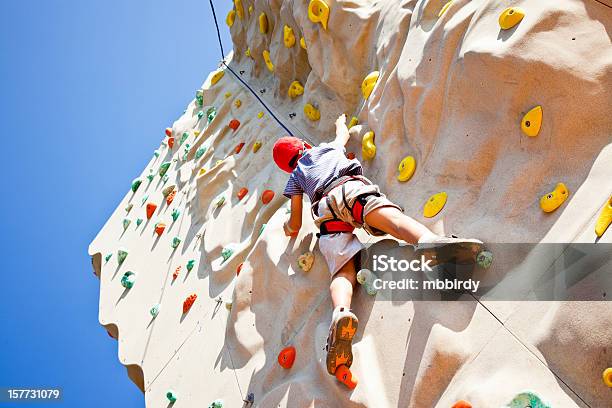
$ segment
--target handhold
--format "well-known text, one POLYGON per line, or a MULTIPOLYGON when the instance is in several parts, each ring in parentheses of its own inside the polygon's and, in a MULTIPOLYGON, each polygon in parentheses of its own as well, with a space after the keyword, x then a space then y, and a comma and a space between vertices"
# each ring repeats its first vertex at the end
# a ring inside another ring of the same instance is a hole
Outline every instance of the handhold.
POLYGON ((320 111, 311 104, 307 103, 304 107, 304 113, 309 120, 313 121, 318 121, 320 118, 320 111))
POLYGON ((255 153, 261 148, 262 144, 262 142, 260 141, 256 141, 253 146, 252 148, 252 152, 255 153))
POLYGON ((198 130, 194 130, 193 132, 195 137, 197 138, 200 134, 200 131, 198 130))
POLYGON ((181 243, 181 239, 177 237, 174 237, 171 244, 172 248, 176 249, 179 245, 181 243))
POLYGON ((303 94, 304 90, 303 86, 300 82, 296 80, 291 83, 288 89, 288 96, 293 99, 294 98, 303 94))
POLYGON ((169 205, 173 202, 173 198, 174 200, 176 194, 176 190, 174 190, 167 196, 166 201, 167 205, 169 205))
POLYGON ((187 313, 190 309, 194 303, 197 298, 197 294, 193 293, 184 300, 183 307, 183 314, 187 313))
POLYGON ((365 100, 367 100, 368 99, 378 80, 379 76, 379 71, 373 71, 365 77, 363 81, 361 86, 362 94, 365 100))
POLYGON ((223 205, 225 202, 225 197, 221 196, 223 197, 221 197, 216 201, 215 206, 215 207, 219 207, 223 205))
POLYGON ((136 277, 135 273, 128 271, 122 276, 121 281, 121 285, 127 289, 131 289, 135 283, 136 277))
POLYGON ((121 265, 125 260, 128 255, 128 254, 127 250, 123 249, 119 249, 117 254, 118 258, 118 264, 121 265))
POLYGON ((598 218, 595 226, 595 230, 597 237, 601 237, 607 229, 612 222, 612 197, 611 195, 608 201, 601 211, 598 218))
POLYGON ((168 197, 173 190, 174 192, 174 190, 176 186, 174 185, 170 185, 172 186, 165 187, 162 191, 162 195, 163 193, 164 198, 168 197))
POLYGON ((354 152, 347 152, 345 156, 348 158, 346 159, 352 160, 356 158, 356 156, 354 152))
POLYGON ((203 91, 200 89, 199 88, 196 92, 196 102, 198 106, 203 106, 203 91))
POLYGON ((541 197, 540 202, 540 206, 543 211, 548 213, 552 212, 562 205, 564 201, 568 198, 569 192, 567 188, 564 183, 558 183, 553 191, 541 197))
POLYGON ((264 114, 263 110, 262 112, 261 110, 257 115, 257 116, 259 119, 263 118, 264 114))
POLYGON ((159 236, 164 232, 166 225, 167 224, 163 223, 160 222, 156 224, 154 229, 156 234, 159 236))
POLYGON ((293 365, 295 360, 296 354, 296 350, 294 346, 290 346, 283 349, 279 354, 277 359, 280 366, 286 369, 290 369, 293 365))
POLYGON ((300 40, 300 44, 301 48, 304 48, 302 49, 307 50, 307 48, 304 37, 301 37, 300 40))
POLYGON ((451 408, 472 408, 471 402, 470 404, 469 402, 462 400, 460 400, 453 404, 451 408))
POLYGON ((147 180, 148 178, 149 182, 153 181, 154 177, 154 174, 150 174, 148 175, 147 176, 147 180))
POLYGON ((260 33, 265 34, 268 32, 268 20, 266 15, 263 11, 259 16, 259 27, 260 33))
POLYGON ((602 375, 603 379, 605 385, 612 388, 612 368, 607 368, 603 371, 602 375))
POLYGON ((223 400, 219 399, 217 399, 210 404, 208 408, 223 408, 223 400))
POLYGON ((136 221, 136 225, 139 226, 142 224, 143 220, 142 218, 138 218, 136 221))
POLYGON ((162 163, 158 171, 158 174, 162 177, 165 175, 169 168, 171 164, 171 162, 165 162, 163 163, 162 163))
POLYGON ((248 189, 246 188, 241 188, 237 194, 238 199, 241 200, 245 197, 248 192, 248 189))
POLYGON ((107 262, 111 259, 112 255, 112 253, 110 253, 106 255, 105 258, 105 262, 107 262))
POLYGON ((198 111, 197 116, 199 121, 204 115, 204 112, 202 111, 198 111))
POLYGON ((224 263, 226 261, 233 255, 234 251, 231 247, 224 247, 221 252, 221 255, 224 263))
POLYGON ((232 9, 233 10, 230 10, 226 17, 226 22, 227 26, 231 28, 233 25, 235 21, 236 13, 236 11, 232 9))
POLYGON ((200 169, 198 174, 201 175, 205 174, 207 170, 205 169, 207 168, 202 168, 200 169))
POLYGON ((275 194, 274 191, 270 190, 265 190, 262 194, 261 199, 264 205, 269 203, 270 202, 271 202, 274 197, 275 194))
POLYGON ((357 281, 363 286, 367 294, 371 296, 375 296, 378 291, 374 286, 374 280, 376 279, 376 275, 371 272, 370 270, 366 269, 362 269, 358 271, 356 277, 357 281))
POLYGON ((172 137, 172 128, 166 128, 165 131, 166 136, 168 137, 172 137))
POLYGON ((225 98, 227 99, 231 97, 232 95, 232 93, 230 92, 226 92, 224 95, 225 98))
POLYGON ((506 30, 511 28, 518 24, 525 16, 525 12, 522 8, 518 7, 509 7, 505 9, 500 15, 498 20, 500 28, 506 30))
POLYGON ((160 153, 159 149, 155 149, 157 150, 154 150, 154 155, 157 159, 159 157, 160 153))
POLYGON ((141 202, 141 206, 145 204, 149 197, 148 194, 146 194, 142 197, 141 202))
POLYGON ((338 380, 345 385, 350 389, 354 389, 357 386, 358 382, 357 378, 352 373, 349 368, 345 365, 341 365, 337 367, 335 375, 338 380))
POLYGON ((350 121, 347 127, 348 129, 352 129, 351 128, 359 123, 357 117, 353 116, 350 121))
POLYGON ((148 203, 146 207, 146 213, 147 219, 151 219, 157 207, 157 205, 153 203, 148 203))
POLYGON ((166 183, 169 179, 169 177, 166 173, 162 178, 163 182, 166 183))
POLYGON ((198 159, 203 156, 207 149, 205 148, 207 147, 202 147, 198 149, 195 154, 195 158, 198 159))
POLYGON ((122 222, 124 231, 128 228, 131 222, 131 220, 126 218, 122 220, 124 221, 122 222))
POLYGON ((181 137, 180 142, 179 140, 179 145, 181 145, 186 141, 189 136, 189 134, 188 132, 184 132, 181 137))
POLYGON ((262 224, 262 226, 260 227, 259 234, 257 235, 261 235, 265 229, 265 228, 267 224, 262 224))
POLYGON ((274 66, 270 58, 270 52, 267 50, 263 50, 262 54, 264 59, 264 61, 267 67, 270 72, 274 72, 274 66))
POLYGON ((160 304, 155 304, 155 305, 151 307, 149 311, 152 317, 155 318, 159 313, 161 306, 160 304))
POLYGON ((223 78, 225 72, 223 71, 225 70, 220 70, 213 74, 213 75, 211 79, 211 84, 214 85, 222 78, 223 78))
POLYGON ((125 209, 126 212, 129 213, 133 207, 133 204, 131 203, 127 205, 125 209))
POLYGON ((234 4, 236 9, 236 12, 240 20, 244 18, 244 11, 242 3, 242 0, 234 0, 234 4))
POLYGON ((399 163, 398 169, 399 175, 397 176, 397 180, 403 182, 407 181, 413 176, 416 166, 416 159, 412 156, 407 156, 399 163))
POLYGON ((250 47, 247 47, 247 50, 245 52, 245 56, 246 56, 250 58, 251 58, 251 54, 250 47))
POLYGON ((131 190, 134 192, 136 192, 141 184, 142 182, 142 180, 138 178, 134 180, 133 181, 131 185, 131 190))
POLYGON ((213 121, 216 116, 216 110, 213 106, 206 111, 208 124, 209 124, 213 121))
POLYGON ((193 260, 189 260, 186 264, 186 269, 190 272, 193 268, 195 265, 195 260, 191 259, 193 260))
POLYGON ((234 102, 234 106, 237 108, 240 108, 242 103, 240 99, 236 99, 234 102))
POLYGON ((309 251, 299 256, 297 261, 298 265, 304 272, 308 272, 312 267, 314 262, 314 254, 309 251))
POLYGON ((236 131, 240 125, 240 122, 236 119, 231 119, 228 125, 233 131, 236 131))
POLYGON ((476 262, 480 267, 484 269, 488 269, 492 264, 493 260, 494 257, 492 252, 488 251, 482 251, 477 255, 476 260, 476 262))
POLYGON ((449 8, 451 5, 453 1, 454 0, 451 0, 446 3, 439 12, 438 14, 438 18, 442 16, 449 8))
POLYGON ((245 143, 243 142, 240 143, 236 146, 234 150, 235 154, 239 154, 243 147, 244 147, 245 143))
POLYGON ((166 398, 172 403, 173 403, 177 401, 177 397, 175 392, 171 390, 168 390, 166 394, 166 398))
POLYGON ((232 307, 232 302, 230 301, 226 302, 225 301, 225 306, 228 311, 231 311, 232 307))
POLYGON ((309 5, 308 12, 308 16, 310 20, 314 23, 320 23, 326 31, 327 29, 330 10, 329 7, 325 1, 321 0, 311 0, 309 5))
POLYGON ((370 160, 374 158, 376 154, 376 146, 374 142, 375 135, 373 131, 369 131, 363 136, 362 143, 362 155, 365 160, 370 160))
POLYGON ((528 136, 533 137, 537 136, 539 132, 541 127, 543 114, 542 107, 538 105, 525 114, 522 119, 521 124, 521 128, 524 133, 528 136))
POLYGON ((251 15, 254 10, 253 4, 252 6, 251 4, 248 8, 249 15, 251 15))
POLYGON ((431 218, 438 214, 442 209, 446 203, 448 194, 445 192, 441 192, 431 196, 427 201, 424 207, 423 212, 424 217, 431 218))
POLYGON ((532 392, 525 392, 518 394, 513 398, 511 402, 506 405, 506 407, 511 408, 522 408, 526 407, 537 408, 551 408, 551 406, 543 402, 540 397, 536 394, 532 392))
POLYGON ((173 221, 176 221, 180 215, 180 211, 179 210, 175 208, 175 210, 174 208, 171 214, 171 218, 172 216, 173 221))
POLYGON ((169 145, 170 149, 172 149, 174 145, 174 141, 175 141, 174 137, 170 137, 167 142, 168 142, 168 147, 169 145))
POLYGON ((283 29, 283 38, 284 44, 286 48, 290 48, 294 46, 296 41, 292 28, 287 25, 285 25, 283 29))
POLYGON ((175 270, 173 274, 173 280, 176 280, 178 277, 180 273, 180 271, 182 267, 183 266, 178 266, 175 270))

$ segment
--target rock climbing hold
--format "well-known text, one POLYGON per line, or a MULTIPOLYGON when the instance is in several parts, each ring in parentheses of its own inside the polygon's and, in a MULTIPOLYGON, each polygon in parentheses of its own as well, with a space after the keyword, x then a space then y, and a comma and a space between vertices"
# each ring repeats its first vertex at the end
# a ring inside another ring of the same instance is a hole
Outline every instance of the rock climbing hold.
POLYGON ((193 293, 184 300, 183 307, 183 314, 187 313, 190 309, 194 303, 197 298, 197 294, 193 293))
POLYGON ((232 93, 230 92, 226 92, 224 95, 224 96, 226 99, 231 97, 232 95, 232 93))
POLYGON ((172 128, 166 128, 165 131, 166 136, 168 137, 172 137, 172 128))
POLYGON ((141 202, 141 206, 145 204, 148 199, 149 195, 148 197, 148 194, 146 194, 142 197, 141 202))
POLYGON ((237 15, 238 15, 239 19, 243 19, 244 17, 244 9, 242 4, 242 0, 234 0, 234 3, 237 15))
POLYGON ((234 251, 231 247, 224 247, 221 252, 221 255, 224 263, 226 261, 233 255, 234 251))
POLYGON ((194 130, 193 132, 195 137, 197 138, 200 134, 200 131, 198 130, 194 130))
POLYGON ((136 277, 135 273, 129 271, 125 273, 124 274, 121 279, 121 285, 127 289, 131 289, 135 283, 136 277))
POLYGON ((159 313, 161 306, 160 304, 155 304, 155 305, 151 307, 149 311, 152 317, 155 318, 159 313))
POLYGON ((174 222, 175 221, 179 218, 180 214, 180 212, 179 210, 175 208, 175 210, 174 208, 171 214, 171 216, 174 222))
POLYGON ((223 400, 219 399, 217 399, 210 404, 208 408, 223 408, 223 400))
POLYGON ((163 223, 159 222, 158 224, 157 222, 154 229, 156 234, 159 236, 164 232, 166 225, 167 224, 163 223))
POLYGON ((253 4, 252 6, 251 4, 248 8, 249 15, 251 15, 254 10, 253 4))
POLYGON ((208 124, 209 124, 213 121, 216 116, 216 110, 213 106, 206 111, 208 124))
POLYGON ((136 221, 136 225, 139 226, 142 224, 143 220, 142 218, 138 218, 136 221))
POLYGON ((525 12, 522 8, 518 7, 508 7, 501 13, 498 20, 500 28, 506 30, 511 28, 518 24, 525 16, 525 12))
POLYGON ((314 254, 309 251, 299 256, 297 261, 298 265, 304 272, 308 272, 312 267, 314 262, 314 254))
POLYGON ((126 212, 129 213, 133 207, 133 204, 131 203, 127 205, 125 209, 126 212))
POLYGON ((245 56, 246 56, 250 58, 251 58, 251 54, 250 47, 247 47, 247 50, 245 52, 245 56))
POLYGON ((398 169, 399 175, 397 176, 397 180, 403 182, 407 181, 413 176, 416 166, 416 159, 412 156, 407 156, 399 163, 398 169))
POLYGON ((287 25, 285 25, 283 29, 283 38, 284 44, 286 48, 292 48, 295 44, 296 40, 292 28, 287 25))
MULTIPOLYGON (((189 137, 189 133, 188 132, 184 132, 181 137, 180 142, 179 140, 179 145, 182 145, 188 138, 189 137)), ((198 115, 199 117, 199 114, 198 115)))
POLYGON ((265 34, 268 32, 268 20, 266 15, 263 11, 259 16, 259 27, 260 33, 265 34))
POLYGON ((168 390, 166 394, 166 398, 172 403, 173 403, 177 401, 177 397, 175 392, 171 390, 168 390))
POLYGON ((291 83, 288 89, 288 96, 293 99, 294 98, 303 94, 304 90, 303 86, 300 82, 296 80, 291 83))
POLYGON ((453 2, 452 0, 446 3, 439 12, 438 14, 438 18, 442 16, 449 8, 453 2))
POLYGON ((379 76, 379 71, 373 71, 365 77, 363 81, 361 86, 362 94, 365 100, 367 100, 368 99, 378 80, 379 76))
POLYGON ((199 88, 196 92, 196 102, 198 106, 203 106, 203 91, 200 89, 199 88))
POLYGON ((349 368, 345 365, 341 365, 337 367, 335 375, 338 380, 350 389, 354 389, 358 383, 357 377, 353 375, 349 368))
POLYGON ((262 142, 260 141, 256 141, 253 146, 252 148, 252 152, 255 153, 261 148, 262 144, 262 142))
POLYGON ((448 196, 446 192, 441 192, 433 195, 428 199, 424 207, 423 212, 424 217, 430 218, 436 216, 442 209, 446 203, 448 196))
POLYGON ((148 175, 147 176, 147 180, 148 178, 149 182, 153 181, 154 177, 154 174, 150 174, 148 175))
POLYGON ((359 283, 363 286, 367 294, 371 296, 375 296, 378 291, 374 286, 374 280, 376 279, 376 275, 371 272, 370 270, 366 269, 361 269, 357 274, 356 278, 359 283))
POLYGON ((165 175, 169 168, 171 164, 171 162, 165 162, 163 163, 162 163, 158 171, 158 174, 162 177, 165 175))
POLYGON ((206 170, 207 172, 206 168, 202 168, 200 169, 198 174, 201 175, 202 175, 206 174, 206 170))
POLYGON ((347 125, 348 129, 349 129, 358 124, 358 118, 354 116, 353 116, 349 122, 348 127, 347 125))
POLYGON ((308 16, 310 20, 314 23, 320 23, 326 31, 327 28, 330 10, 328 5, 325 1, 321 0, 311 0, 309 5, 308 12, 308 16))
POLYGON ((225 202, 225 197, 221 197, 216 201, 215 206, 216 207, 221 207, 225 202))
POLYGON ((226 17, 226 22, 227 26, 231 28, 233 25, 235 21, 236 13, 236 11, 232 9, 233 10, 230 10, 226 17))
POLYGON ((138 178, 134 180, 133 181, 131 185, 131 190, 134 192, 136 192, 141 184, 142 182, 142 180, 138 178))
POLYGON ((540 397, 536 394, 532 392, 522 392, 524 393, 517 394, 512 400, 506 407, 511 408, 523 408, 527 407, 534 408, 551 408, 551 406, 543 402, 540 397))
POLYGON ((373 131, 369 131, 363 136, 362 143, 362 157, 366 160, 371 160, 375 157, 376 153, 376 146, 374 142, 375 135, 373 131))
POLYGON ((174 237, 171 244, 172 248, 176 249, 179 245, 181 243, 181 239, 177 237, 174 237))
POLYGON ((265 229, 265 228, 267 224, 262 224, 262 226, 260 227, 259 234, 257 235, 261 235, 265 229))
POLYGON ((169 180, 169 176, 166 174, 162 177, 163 183, 165 183, 169 180))
POLYGON ((482 251, 477 255, 476 260, 477 265, 484 269, 488 269, 492 264, 494 257, 492 252, 488 251, 484 250, 486 251, 482 251))
POLYGON ((203 156, 207 149, 205 148, 207 147, 202 147, 198 149, 195 154, 195 158, 198 159, 203 156))
POLYGON ((199 121, 204 115, 204 112, 202 111, 198 111, 197 116, 199 121))
POLYGON ((174 137, 170 137, 167 142, 168 142, 168 145, 170 149, 172 149, 174 145, 174 141, 175 141, 174 137))
POLYGON ((151 219, 157 207, 157 205, 153 203, 148 203, 146 207, 146 213, 147 219, 151 219))
POLYGON ((295 360, 296 354, 296 350, 294 346, 289 346, 280 351, 278 358, 278 362, 280 366, 286 369, 290 369, 293 365, 295 360))
POLYGON ((169 197, 167 196, 175 190, 176 185, 166 186, 162 191, 162 195, 163 193, 164 198, 169 197))
POLYGON ((603 371, 602 375, 605 386, 612 387, 612 368, 607 368, 603 371))
POLYGON ((226 302, 225 301, 225 306, 228 311, 231 311, 232 307, 232 302, 230 301, 226 302))
POLYGON ((307 48, 304 37, 301 37, 300 40, 300 44, 301 48, 304 48, 302 49, 307 50, 307 48))
POLYGON ((190 272, 193 268, 195 265, 195 260, 191 259, 193 260, 189 260, 186 264, 186 269, 190 272))
POLYGON ((234 102, 234 106, 237 108, 240 108, 242 103, 240 99, 236 99, 234 102))
POLYGON ((311 104, 307 103, 304 107, 304 113, 309 120, 313 121, 318 121, 320 118, 320 111, 311 104))
POLYGON ((214 85, 222 79, 224 75, 224 70, 220 70, 213 74, 213 75, 211 79, 211 84, 214 85))
POLYGON ((245 197, 248 192, 248 189, 246 188, 242 188, 238 191, 237 196, 239 200, 241 200, 245 197))
POLYGON ((262 54, 264 59, 264 61, 267 67, 270 72, 274 72, 274 66, 270 58, 270 52, 267 50, 263 50, 262 54))
POLYGON ((356 158, 356 156, 354 152, 348 152, 344 155, 348 158, 346 159, 352 160, 356 158))
POLYGON ((124 231, 128 228, 131 222, 131 220, 126 218, 122 220, 124 221, 122 222, 124 231))
POLYGON ((111 259, 112 255, 112 253, 110 253, 106 255, 105 258, 105 262, 107 262, 111 259))
POLYGON ((240 122, 236 119, 231 119, 228 125, 233 131, 236 131, 240 125, 240 122))
POLYGON ((166 201, 167 205, 170 205, 173 201, 176 195, 176 190, 174 190, 167 196, 166 201))
POLYGON ((524 133, 528 136, 533 137, 537 136, 539 132, 541 127, 543 114, 542 107, 538 105, 525 114, 521 122, 521 128, 524 133))
POLYGON ((541 197, 540 202, 540 206, 543 211, 548 213, 554 211, 565 202, 569 195, 569 192, 567 188, 564 183, 558 183, 553 191, 541 197))
POLYGON ((460 400, 453 404, 454 405, 450 408, 472 408, 471 402, 470 404, 469 402, 462 400, 460 400))
POLYGON ((160 153, 161 152, 157 149, 155 150, 154 151, 154 155, 157 159, 159 157, 160 153))
POLYGON ((264 205, 269 203, 270 202, 271 202, 274 197, 275 194, 274 191, 270 190, 265 190, 262 194, 261 199, 264 205))
POLYGON ((180 273, 180 271, 182 267, 183 266, 178 266, 175 270, 173 274, 173 280, 176 280, 178 277, 180 273))
POLYGON ((243 264, 244 263, 240 263, 237 268, 236 272, 236 276, 238 276, 240 274, 243 264))
POLYGON ((121 265, 125 260, 128 255, 128 254, 127 250, 123 249, 119 249, 117 254, 118 258, 118 264, 121 265))
POLYGON ((601 211, 598 218, 595 226, 595 230, 597 237, 601 237, 607 229, 612 222, 612 196, 611 196, 601 211))
POLYGON ((263 118, 264 114, 263 110, 262 112, 261 110, 257 115, 257 116, 259 119, 263 118))
POLYGON ((245 143, 243 142, 240 143, 236 146, 234 150, 235 154, 239 154, 243 147, 244 147, 245 143))

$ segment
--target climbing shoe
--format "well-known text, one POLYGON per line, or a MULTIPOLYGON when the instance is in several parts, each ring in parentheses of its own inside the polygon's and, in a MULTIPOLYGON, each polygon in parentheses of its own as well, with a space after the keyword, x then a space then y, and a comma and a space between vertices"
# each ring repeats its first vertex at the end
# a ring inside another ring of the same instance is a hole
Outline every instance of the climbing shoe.
POLYGON ((358 319, 351 311, 344 307, 337 307, 333 313, 332 320, 329 331, 326 348, 327 353, 326 364, 329 375, 335 375, 337 367, 344 365, 350 368, 353 359, 352 350, 352 340, 356 333, 358 326, 358 319))

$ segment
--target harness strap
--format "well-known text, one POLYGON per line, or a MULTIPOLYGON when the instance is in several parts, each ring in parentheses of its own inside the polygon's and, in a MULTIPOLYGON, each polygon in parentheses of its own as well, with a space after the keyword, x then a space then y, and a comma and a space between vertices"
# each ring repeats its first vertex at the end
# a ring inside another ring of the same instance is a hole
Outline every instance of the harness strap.
POLYGON ((350 233, 354 231, 354 227, 350 224, 338 219, 331 219, 321 223, 320 228, 320 232, 316 234, 318 238, 323 235, 327 235, 337 233, 350 233))

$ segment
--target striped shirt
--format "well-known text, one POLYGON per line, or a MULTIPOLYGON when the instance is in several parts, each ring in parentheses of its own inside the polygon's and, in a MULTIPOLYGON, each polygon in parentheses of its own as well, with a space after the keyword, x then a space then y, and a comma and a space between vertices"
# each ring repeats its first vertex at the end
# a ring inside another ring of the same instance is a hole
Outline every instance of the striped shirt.
POLYGON ((298 161, 297 166, 291 174, 288 181, 283 194, 289 198, 294 195, 298 195, 307 194, 312 202, 320 199, 325 189, 331 182, 339 177, 350 175, 362 175, 362 168, 360 163, 356 159, 350 160, 345 156, 345 148, 339 144, 335 143, 321 143, 320 145, 306 150, 298 161))

